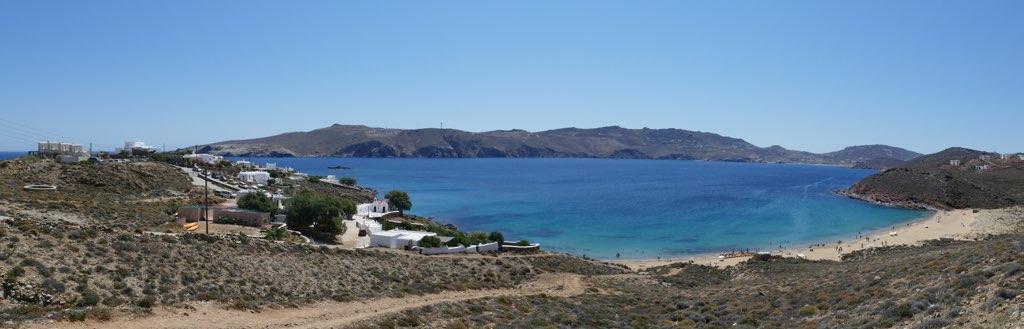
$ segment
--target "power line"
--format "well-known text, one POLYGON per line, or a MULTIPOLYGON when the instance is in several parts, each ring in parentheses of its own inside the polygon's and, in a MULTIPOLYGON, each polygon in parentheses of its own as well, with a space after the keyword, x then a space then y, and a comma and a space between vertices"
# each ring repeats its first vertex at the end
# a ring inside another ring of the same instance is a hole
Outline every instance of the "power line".
POLYGON ((16 135, 12 135, 6 132, 0 132, 0 135, 2 135, 8 138, 15 140, 34 144, 38 142, 26 137, 16 135))
POLYGON ((73 138, 59 134, 50 131, 24 124, 1 118, 0 119, 0 124, 4 124, 8 127, 36 138, 42 137, 42 139, 47 140, 51 139, 64 140, 78 143, 83 145, 90 144, 103 148, 116 149, 116 147, 112 147, 100 143, 84 141, 79 139, 73 138))

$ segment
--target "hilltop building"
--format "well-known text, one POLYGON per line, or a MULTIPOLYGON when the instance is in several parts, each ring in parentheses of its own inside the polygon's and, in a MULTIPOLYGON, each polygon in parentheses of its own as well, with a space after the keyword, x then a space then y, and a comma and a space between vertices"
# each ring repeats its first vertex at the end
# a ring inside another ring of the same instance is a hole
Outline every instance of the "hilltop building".
POLYGON ((237 177, 239 181, 245 183, 263 185, 267 184, 270 178, 270 174, 268 172, 260 171, 244 171, 239 173, 237 177))
POLYGON ((90 155, 80 144, 74 144, 57 142, 45 141, 45 142, 38 142, 36 155, 46 157, 51 157, 62 163, 77 163, 81 161, 89 159, 90 155))
POLYGON ((128 155, 141 155, 150 154, 156 152, 157 148, 146 144, 142 141, 125 141, 123 148, 119 150, 119 153, 125 153, 128 155))
POLYGON ((957 159, 958 160, 950 160, 949 164, 952 166, 960 166, 961 162, 961 161, 957 159))

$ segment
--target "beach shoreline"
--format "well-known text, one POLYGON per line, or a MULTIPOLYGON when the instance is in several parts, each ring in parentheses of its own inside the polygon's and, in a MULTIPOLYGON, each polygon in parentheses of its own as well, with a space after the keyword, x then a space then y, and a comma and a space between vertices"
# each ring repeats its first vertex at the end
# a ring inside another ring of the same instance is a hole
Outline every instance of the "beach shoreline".
MULTIPOLYGON (((957 240, 969 240, 979 238, 987 235, 1009 233, 1024 219, 1024 208, 1019 207, 996 209, 974 209, 938 210, 929 216, 888 228, 871 231, 839 240, 822 243, 814 243, 807 245, 785 247, 761 251, 774 255, 788 257, 797 257, 813 260, 829 260, 840 261, 843 255, 856 251, 877 247, 901 245, 919 245, 925 241, 945 238, 957 240)), ((729 257, 723 258, 724 253, 710 253, 659 259, 602 259, 607 262, 624 265, 634 270, 638 270, 676 263, 692 263, 722 268, 739 264, 752 256, 729 257)))

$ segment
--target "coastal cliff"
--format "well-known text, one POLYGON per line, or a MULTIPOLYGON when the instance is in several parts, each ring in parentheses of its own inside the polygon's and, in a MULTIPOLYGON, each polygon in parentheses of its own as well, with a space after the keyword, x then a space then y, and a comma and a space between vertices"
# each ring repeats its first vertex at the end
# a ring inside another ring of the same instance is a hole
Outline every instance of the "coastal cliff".
POLYGON ((840 193, 857 199, 907 208, 934 209, 954 209, 977 208, 992 209, 1024 204, 1024 161, 1017 155, 1009 156, 1004 159, 999 154, 962 148, 951 148, 934 154, 923 156, 866 178, 840 193))
POLYGON ((901 162, 917 157, 921 154, 896 147, 881 145, 852 146, 839 151, 820 154, 786 149, 780 146, 758 147, 743 140, 711 133, 674 129, 630 129, 614 126, 590 129, 567 128, 536 132, 520 130, 503 130, 476 133, 452 129, 414 129, 410 130, 336 124, 328 127, 307 132, 294 132, 256 139, 224 141, 200 146, 199 151, 228 156, 294 156, 456 158, 545 157, 703 160, 749 162, 830 164, 852 166, 857 163, 883 158, 901 162))

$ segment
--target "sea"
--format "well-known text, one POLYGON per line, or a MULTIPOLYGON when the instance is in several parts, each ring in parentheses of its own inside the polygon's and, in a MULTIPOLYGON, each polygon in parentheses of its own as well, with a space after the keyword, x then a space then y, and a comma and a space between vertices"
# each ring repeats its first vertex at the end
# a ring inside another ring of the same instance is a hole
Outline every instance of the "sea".
POLYGON ((231 158, 288 167, 311 174, 355 178, 360 185, 371 187, 381 195, 394 188, 408 192, 413 202, 412 213, 455 225, 466 231, 501 231, 508 241, 523 239, 541 244, 544 249, 604 259, 684 258, 691 255, 738 250, 764 250, 781 246, 788 248, 845 239, 870 231, 879 230, 929 216, 929 212, 885 207, 858 201, 834 194, 876 171, 831 166, 664 160, 483 158, 478 159, 314 158, 231 158), (350 169, 327 169, 332 166, 342 166, 350 169))
POLYGON ((27 154, 27 152, 21 151, 17 152, 13 151, 0 151, 0 160, 6 160, 15 158, 23 156, 27 154))

